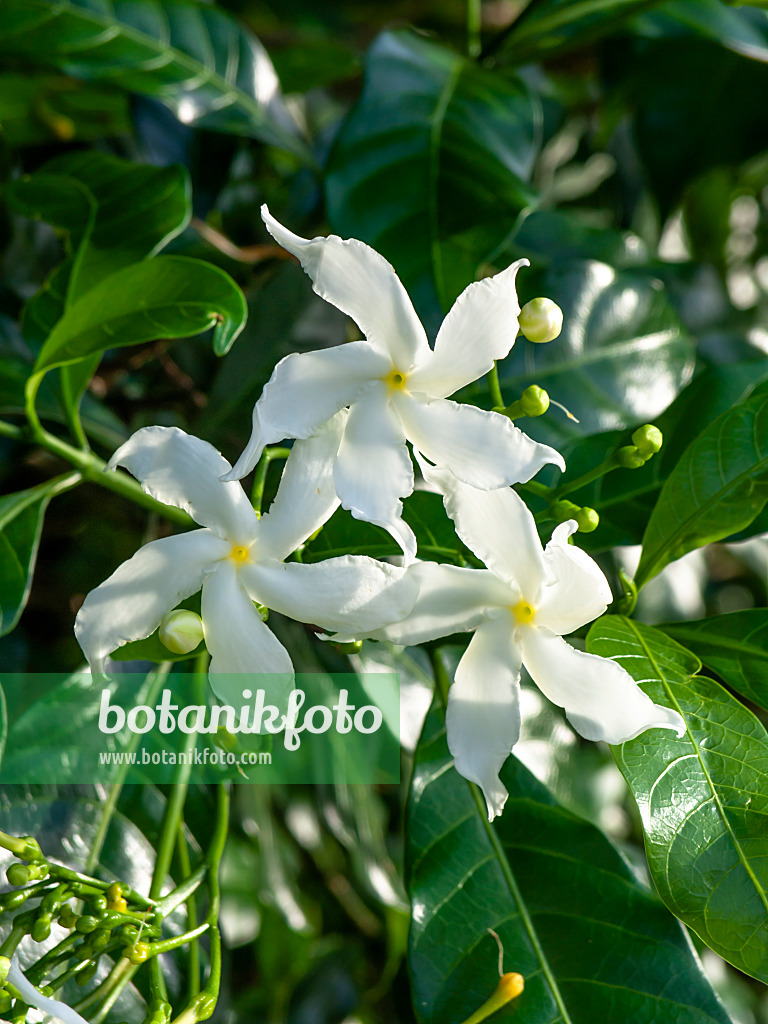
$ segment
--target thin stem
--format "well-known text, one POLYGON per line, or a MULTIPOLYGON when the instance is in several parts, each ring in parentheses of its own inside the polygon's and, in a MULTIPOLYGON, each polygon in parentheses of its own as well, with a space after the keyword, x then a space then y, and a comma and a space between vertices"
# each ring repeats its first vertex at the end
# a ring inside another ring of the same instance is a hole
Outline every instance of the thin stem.
POLYGON ((505 409, 505 403, 501 391, 497 366, 495 362, 492 368, 488 373, 487 378, 491 400, 495 412, 505 409))
POLYGON ((451 681, 445 668, 438 648, 429 648, 428 655, 435 680, 437 690, 444 708, 447 707, 449 689, 451 684, 451 681))
POLYGON ((261 512, 265 486, 269 466, 272 460, 280 458, 287 459, 290 454, 290 449, 279 447, 265 448, 257 465, 252 489, 251 502, 256 512, 261 512))
POLYGON ((25 435, 23 429, 4 421, 0 421, 0 436, 6 436, 18 440, 22 440, 25 435))
POLYGON ((536 481, 529 481, 527 482, 516 485, 521 489, 537 495, 548 500, 553 496, 553 489, 544 484, 536 481))
POLYGON ((481 0, 467 0, 467 50, 470 58, 475 58, 479 56, 481 51, 481 0))
POLYGON ((595 468, 572 481, 569 481, 555 489, 553 497, 560 498, 579 489, 596 480, 613 470, 619 468, 614 456, 612 455, 595 468))
MULTIPOLYGON (((188 999, 192 1000, 200 992, 200 951, 198 939, 194 938, 190 941, 188 953, 188 980, 187 985, 188 999)), ((191 877, 192 872, 188 846, 184 833, 184 825, 182 821, 177 836, 177 859, 180 865, 182 875, 185 880, 191 877)), ((187 921, 188 928, 193 932, 197 925, 197 911, 195 895, 193 891, 186 901, 187 921)))

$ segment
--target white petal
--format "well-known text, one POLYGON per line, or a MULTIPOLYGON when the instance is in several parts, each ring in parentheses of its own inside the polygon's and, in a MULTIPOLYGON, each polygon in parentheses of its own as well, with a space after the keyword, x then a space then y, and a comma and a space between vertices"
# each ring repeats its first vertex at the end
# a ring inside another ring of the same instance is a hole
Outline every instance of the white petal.
POLYGON ((571 520, 556 527, 544 551, 544 562, 550 585, 543 587, 536 606, 536 623, 559 635, 565 635, 601 616, 612 600, 612 594, 607 580, 596 562, 585 552, 576 546, 568 543, 568 539, 578 528, 575 521, 571 520))
POLYGON ((590 740, 603 740, 613 745, 633 738, 649 728, 669 728, 678 732, 686 727, 678 713, 652 702, 627 672, 615 661, 575 650, 564 640, 542 627, 530 626, 519 629, 524 664, 544 695, 555 704, 564 708, 569 721, 581 735, 590 740))
POLYGON ((347 418, 347 410, 342 410, 325 423, 310 439, 296 441, 284 469, 278 490, 267 514, 259 520, 258 549, 265 557, 282 561, 329 519, 340 503, 336 493, 333 475, 333 467, 347 418))
POLYGON ((432 463, 448 468, 463 482, 484 490, 496 488, 530 480, 544 465, 552 463, 564 470, 565 464, 560 454, 548 446, 535 442, 503 415, 479 409, 473 406, 440 399, 428 402, 424 396, 397 394, 393 401, 401 417, 407 437, 432 463))
POLYGON ((335 486, 343 507, 351 512, 354 517, 380 526, 387 530, 402 547, 406 565, 414 559, 416 552, 416 538, 402 518, 402 498, 413 491, 413 468, 398 417, 389 405, 385 386, 380 385, 371 389, 352 406, 334 469, 335 486))
POLYGON ((84 1018, 67 1004, 43 994, 27 979, 14 959, 11 962, 7 977, 8 982, 16 988, 25 1003, 29 1006, 35 1007, 50 1017, 65 1024, 89 1024, 84 1018))
POLYGON ((207 648, 211 656, 209 678, 212 689, 220 700, 238 707, 243 703, 241 696, 243 688, 257 689, 263 687, 272 703, 283 702, 293 683, 293 668, 289 654, 262 620, 249 597, 234 565, 228 561, 206 578, 202 593, 201 611, 207 648), (259 681, 259 674, 269 674, 271 678, 259 681))
POLYGON ((509 352, 515 341, 518 331, 518 316, 520 312, 515 285, 516 274, 520 267, 529 265, 528 259, 522 259, 495 276, 470 284, 458 298, 446 317, 438 333, 433 352, 423 358, 410 376, 409 383, 412 390, 424 392, 432 397, 444 398, 487 373, 497 360, 503 359, 509 352))
POLYGON ((397 644, 409 646, 476 628, 481 624, 491 611, 511 603, 512 597, 508 587, 489 571, 465 568, 430 562, 419 562, 409 567, 408 574, 418 586, 418 596, 412 610, 403 621, 387 627, 376 638, 386 639, 397 644))
POLYGON ((358 341, 318 351, 290 354, 279 361, 253 410, 251 436, 235 467, 224 478, 236 481, 246 475, 257 463, 264 446, 289 438, 308 438, 338 411, 349 404, 375 381, 389 373, 390 361, 366 341, 358 341))
POLYGON ((402 570, 367 557, 357 556, 344 556, 312 564, 272 562, 257 562, 241 568, 241 578, 253 599, 300 622, 310 623, 334 632, 368 633, 401 619, 410 612, 417 594, 416 584, 402 570))
POLYGON ((435 486, 444 495, 444 504, 460 538, 488 567, 500 579, 519 588, 521 597, 534 605, 546 577, 542 548, 533 517, 524 502, 514 490, 508 487, 490 491, 480 490, 462 483, 448 470, 429 466, 417 452, 417 458, 426 481, 435 486))
POLYGON ((458 665, 454 682, 450 688, 446 718, 448 746, 458 772, 481 787, 485 797, 490 821, 503 810, 508 794, 497 774, 519 737, 520 725, 519 688, 520 656, 512 641, 512 624, 509 616, 501 616, 485 623, 478 629, 458 665))
POLYGON ((279 243, 299 259, 303 268, 312 280, 315 292, 351 317, 369 340, 390 357, 401 370, 408 370, 418 357, 428 346, 425 333, 402 284, 388 261, 371 247, 356 239, 343 240, 334 235, 307 240, 289 231, 271 216, 267 208, 263 205, 261 213, 268 230, 279 243))
POLYGON ((230 464, 212 445, 175 427, 149 426, 139 430, 115 452, 108 464, 109 470, 121 465, 139 480, 144 491, 164 503, 186 510, 196 522, 233 541, 246 544, 253 536, 257 520, 252 507, 241 486, 236 483, 222 483, 219 478, 230 471, 230 464))
POLYGON ((208 530, 203 529, 150 542, 142 547, 103 583, 87 595, 77 615, 75 626, 76 637, 93 671, 103 674, 105 658, 119 647, 131 641, 145 638, 154 632, 164 615, 184 599, 199 590, 205 576, 230 551, 230 544, 208 530))

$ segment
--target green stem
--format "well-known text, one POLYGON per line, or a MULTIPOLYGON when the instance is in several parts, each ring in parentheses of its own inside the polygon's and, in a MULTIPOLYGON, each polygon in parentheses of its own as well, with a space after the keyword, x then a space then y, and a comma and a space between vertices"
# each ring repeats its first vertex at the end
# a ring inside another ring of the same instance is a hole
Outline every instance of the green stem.
POLYGON ((287 459, 290 454, 290 449, 279 447, 265 448, 257 465, 252 490, 251 501, 256 513, 261 511, 267 474, 271 461, 278 458, 287 459))
MULTIPOLYGON (((187 984, 188 1000, 194 999, 200 991, 200 951, 198 939, 194 938, 189 944, 188 957, 188 980, 187 984)), ((192 873, 188 846, 184 833, 184 826, 182 822, 177 837, 177 857, 184 880, 189 879, 192 873)), ((193 891, 186 901, 187 925, 193 932, 197 925, 197 911, 195 894, 193 891)))
POLYGON ((614 456, 611 455, 595 468, 572 481, 569 481, 556 488, 553 493, 553 498, 558 499, 583 487, 591 483, 613 470, 619 468, 614 456))
POLYGON ((505 406, 504 400, 501 391, 498 373, 497 365, 496 362, 487 375, 487 379, 493 410, 499 412, 504 410, 505 406))
POLYGON ((18 440, 22 440, 25 436, 25 433, 23 429, 4 421, 0 421, 0 436, 4 436, 18 440))
POLYGON ((516 485, 521 489, 522 489, 546 499, 549 501, 553 494, 553 490, 546 485, 536 481, 530 481, 516 485))
POLYGON ((437 690, 444 708, 447 707, 449 689, 451 684, 451 681, 445 668, 438 648, 431 648, 427 651, 435 680, 437 690))
MULTIPOLYGON (((50 876, 55 879, 62 879, 78 883, 84 886, 93 888, 99 892, 105 892, 110 886, 112 882, 104 882, 81 873, 56 864, 50 864, 50 876)), ((154 908, 154 900, 149 899, 131 888, 124 888, 123 893, 127 900, 139 906, 149 909, 154 908)))
POLYGON ((474 59, 480 55, 481 49, 481 0, 467 0, 467 49, 469 57, 474 59))

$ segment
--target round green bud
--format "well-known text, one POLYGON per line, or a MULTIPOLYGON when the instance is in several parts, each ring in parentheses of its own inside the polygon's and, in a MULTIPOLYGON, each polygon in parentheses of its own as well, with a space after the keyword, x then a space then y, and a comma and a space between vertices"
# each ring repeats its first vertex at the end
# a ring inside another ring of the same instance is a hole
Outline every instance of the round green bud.
POLYGON ((646 460, 638 451, 637 447, 633 445, 630 445, 619 448, 615 454, 615 459, 618 466, 629 469, 634 469, 639 468, 644 464, 646 460))
POLYGON ((599 526, 599 515, 597 511, 589 507, 584 506, 580 509, 575 518, 578 525, 579 532, 586 533, 592 532, 599 526))
POLYGON ((65 903, 59 912, 58 919, 60 925, 67 929, 75 928, 78 920, 78 915, 75 914, 71 906, 67 903, 65 903))
POLYGON ((124 949, 122 954, 124 958, 128 959, 130 963, 136 966, 140 965, 146 961, 150 954, 150 946, 146 943, 142 942, 138 942, 124 949))
POLYGON ((528 417, 537 417, 547 412, 550 404, 550 400, 547 391, 536 385, 530 385, 522 394, 519 401, 521 411, 528 417))
POLYGON ((127 944, 132 945, 137 941, 139 934, 139 929, 135 926, 130 924, 126 924, 119 930, 119 938, 127 944))
POLYGON ((159 637, 164 646, 174 653, 179 654, 186 654, 191 652, 200 644, 204 636, 202 620, 200 616, 194 612, 183 609, 177 609, 165 615, 160 624, 158 631, 159 637))
POLYGON ((42 942, 49 938, 51 931, 51 915, 48 913, 41 913, 34 923, 31 932, 32 939, 37 942, 42 942))
POLYGON ((521 311, 518 322, 520 331, 530 341, 536 343, 544 343, 549 342, 557 338, 562 330, 563 320, 563 313, 559 306, 549 298, 543 297, 538 297, 525 304, 521 311))
POLYGON ((660 451, 663 443, 663 436, 660 430, 656 427, 652 425, 644 425, 637 429, 632 436, 632 442, 637 447, 639 454, 647 460, 653 455, 660 451))
POLYGON ((89 909, 95 914, 100 914, 107 909, 107 898, 104 896, 96 896, 88 901, 89 909))
POLYGON ((0 1015, 5 1016, 10 1011, 12 1004, 12 998, 10 994, 7 990, 0 990, 0 1015))
POLYGON ((10 969, 11 963, 10 959, 0 955, 0 986, 4 983, 8 975, 10 969))
POLYGON ((16 887, 21 887, 26 885, 30 880, 32 873, 29 867, 18 863, 14 863, 9 866, 6 872, 6 877, 9 883, 16 887))
POLYGON ((569 520, 578 520, 578 516, 581 511, 581 507, 568 500, 562 499, 552 505, 551 511, 553 518, 559 523, 565 522, 569 520))
POLYGON ((89 934, 97 928, 99 924, 98 919, 89 915, 84 915, 79 918, 75 926, 77 931, 82 934, 89 934))

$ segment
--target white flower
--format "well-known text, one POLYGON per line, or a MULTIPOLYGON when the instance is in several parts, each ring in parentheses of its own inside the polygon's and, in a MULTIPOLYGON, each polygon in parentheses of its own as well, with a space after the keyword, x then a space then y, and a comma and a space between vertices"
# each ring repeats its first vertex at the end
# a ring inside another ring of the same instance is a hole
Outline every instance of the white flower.
POLYGON ((333 236, 303 239, 280 225, 264 206, 261 212, 269 231, 282 246, 297 256, 319 295, 355 319, 366 339, 316 352, 289 355, 279 362, 254 409, 252 437, 227 480, 241 479, 255 465, 264 446, 287 437, 307 438, 336 412, 349 405, 350 414, 333 467, 335 486, 342 505, 356 517, 385 527, 403 548, 406 564, 415 557, 416 538, 402 519, 402 498, 412 493, 414 483, 412 465, 405 443, 408 439, 435 464, 449 468, 461 481, 488 490, 531 479, 547 462, 565 468, 562 458, 553 448, 532 441, 505 416, 445 400, 449 395, 486 373, 509 352, 519 328, 515 276, 524 259, 495 276, 472 284, 461 294, 445 319, 432 350, 406 292, 390 264, 377 252, 358 240, 333 236))
POLYGON ((58 1000, 45 996, 25 977, 14 956, 11 961, 6 980, 17 989, 24 1002, 29 1006, 35 1007, 51 1018, 64 1024, 89 1024, 81 1015, 68 1005, 58 1000))
POLYGON ((299 621, 321 624, 333 630, 375 629, 403 617, 414 603, 415 587, 400 570, 366 557, 340 557, 313 564, 285 563, 285 559, 329 518, 338 505, 330 474, 329 454, 337 449, 347 412, 332 418, 315 437, 295 444, 268 515, 257 517, 240 483, 223 483, 219 479, 231 466, 211 445, 176 428, 154 426, 141 429, 114 453, 108 468, 122 465, 141 481, 143 490, 162 502, 184 509, 205 528, 149 542, 86 597, 75 622, 76 636, 94 672, 103 672, 106 657, 122 644, 150 636, 170 609, 202 588, 201 612, 206 645, 211 655, 211 684, 219 697, 231 704, 222 673, 284 673, 286 685, 293 670, 289 654, 262 620, 254 605, 255 601, 299 621))
POLYGON ((571 724, 584 738, 620 744, 651 727, 685 729, 679 714, 653 702, 617 662, 573 649, 562 637, 600 616, 613 598, 606 578, 591 557, 567 541, 578 527, 573 520, 558 526, 543 551, 533 517, 521 498, 510 488, 484 492, 464 485, 447 472, 428 465, 416 454, 426 479, 442 491, 447 511, 460 538, 489 568, 480 570, 426 562, 416 563, 407 571, 420 585, 419 597, 407 620, 374 633, 374 637, 409 646, 462 631, 475 632, 458 665, 448 698, 447 739, 458 772, 483 788, 490 821, 501 812, 508 795, 497 774, 520 734, 519 686, 522 664, 547 698, 564 709, 571 724))

